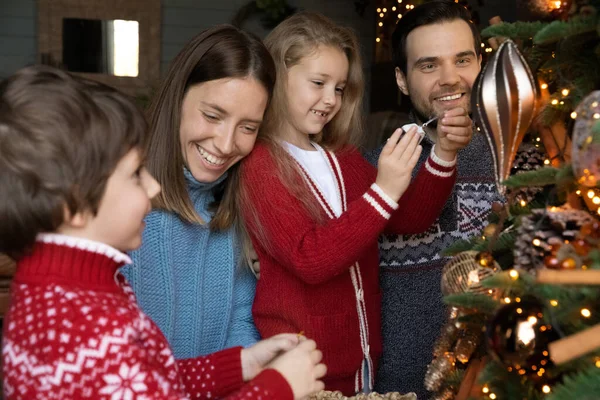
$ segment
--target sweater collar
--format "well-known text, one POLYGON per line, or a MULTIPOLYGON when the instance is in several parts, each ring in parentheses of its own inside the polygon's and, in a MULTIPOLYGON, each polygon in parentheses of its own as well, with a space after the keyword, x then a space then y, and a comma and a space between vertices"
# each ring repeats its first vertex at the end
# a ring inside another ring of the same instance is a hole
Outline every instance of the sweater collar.
POLYGON ((201 191, 209 191, 213 189, 226 179, 228 173, 226 172, 222 175, 216 180, 212 182, 204 183, 206 182, 199 182, 192 174, 187 167, 184 167, 184 176, 187 184, 190 189, 196 191, 196 190, 201 191))
POLYGON ((118 285, 115 277, 119 267, 125 264, 131 264, 131 259, 127 255, 103 243, 85 239, 59 234, 46 233, 38 235, 32 252, 28 254, 19 260, 15 277, 15 281, 21 283, 43 283, 54 282, 67 285, 73 285, 90 289, 103 290, 117 289, 118 285))

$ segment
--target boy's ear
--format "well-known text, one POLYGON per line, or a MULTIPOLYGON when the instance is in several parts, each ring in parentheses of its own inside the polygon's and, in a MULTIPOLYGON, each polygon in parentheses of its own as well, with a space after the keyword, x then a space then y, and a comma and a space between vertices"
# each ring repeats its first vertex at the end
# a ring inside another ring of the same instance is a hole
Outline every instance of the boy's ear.
POLYGON ((397 86, 404 95, 409 96, 409 92, 406 78, 404 74, 400 69, 400 68, 396 67, 395 70, 395 74, 397 86))
POLYGON ((63 221, 63 226, 74 228, 84 228, 87 224, 90 214, 88 211, 78 211, 72 215, 71 213, 66 205, 63 208, 63 213, 64 217, 63 221))

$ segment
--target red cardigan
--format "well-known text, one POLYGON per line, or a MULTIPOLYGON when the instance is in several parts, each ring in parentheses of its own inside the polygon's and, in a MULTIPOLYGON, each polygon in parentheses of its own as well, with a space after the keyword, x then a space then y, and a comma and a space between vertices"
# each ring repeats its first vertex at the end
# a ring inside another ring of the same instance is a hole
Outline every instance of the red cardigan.
MULTIPOLYGON (((132 290, 116 272, 126 256, 106 246, 94 246, 92 251, 63 244, 37 242, 33 253, 19 262, 11 290, 11 302, 4 325, 2 350, 4 398, 8 400, 59 399, 91 398, 96 399, 146 398, 159 399, 198 399, 221 398, 225 396, 229 399, 292 399, 293 394, 286 380, 276 370, 266 370, 245 386, 242 380, 240 348, 232 348, 204 357, 176 361, 166 340, 156 325, 138 308, 132 290), (100 248, 105 254, 97 253, 100 248)), ((68 241, 78 247, 83 242, 61 235, 45 235, 50 240, 68 241)))
POLYGON ((283 332, 304 332, 306 336, 315 339, 323 353, 328 372, 325 382, 328 390, 340 390, 346 395, 352 395, 362 387, 362 361, 365 360, 370 370, 371 384, 382 349, 380 328, 381 300, 378 278, 378 237, 384 230, 403 234, 424 232, 436 220, 451 192, 455 179, 454 163, 435 162, 431 156, 425 163, 398 204, 389 199, 375 183, 377 171, 353 147, 335 153, 325 152, 339 189, 343 212, 339 218, 332 217, 325 202, 310 179, 304 174, 303 178, 307 188, 320 200, 326 221, 323 225, 317 225, 297 198, 291 195, 278 178, 273 159, 265 144, 258 143, 251 154, 242 163, 242 183, 249 196, 250 204, 245 205, 257 214, 260 226, 270 242, 267 250, 258 240, 256 222, 245 212, 246 224, 260 262, 260 274, 253 309, 255 322, 262 336, 266 337, 283 332))

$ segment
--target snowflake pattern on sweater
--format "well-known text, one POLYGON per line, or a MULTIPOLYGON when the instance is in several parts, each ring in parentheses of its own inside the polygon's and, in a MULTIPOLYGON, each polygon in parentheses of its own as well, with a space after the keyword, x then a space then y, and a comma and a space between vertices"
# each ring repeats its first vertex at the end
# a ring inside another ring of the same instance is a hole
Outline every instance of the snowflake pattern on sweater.
POLYGON ((176 361, 166 340, 156 325, 137 306, 132 289, 116 271, 120 264, 104 254, 55 243, 38 243, 34 252, 20 261, 11 291, 11 303, 4 326, 3 345, 3 374, 5 399, 151 399, 219 398, 240 389, 228 398, 291 398, 291 390, 281 375, 273 370, 267 370, 242 388, 241 347, 233 348, 204 357, 176 361))

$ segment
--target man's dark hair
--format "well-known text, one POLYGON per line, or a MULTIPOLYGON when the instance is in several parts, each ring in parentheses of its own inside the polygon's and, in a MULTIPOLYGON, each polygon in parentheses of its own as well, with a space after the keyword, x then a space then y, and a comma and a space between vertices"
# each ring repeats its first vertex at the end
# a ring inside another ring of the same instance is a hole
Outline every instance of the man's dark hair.
POLYGON ((406 45, 408 35, 415 29, 421 26, 453 21, 458 19, 466 22, 472 31, 476 55, 479 56, 481 52, 481 38, 478 29, 471 20, 471 16, 469 12, 465 7, 450 0, 434 0, 418 6, 404 15, 398 22, 392 36, 392 58, 395 67, 398 67, 406 76, 407 70, 407 60, 406 45))

